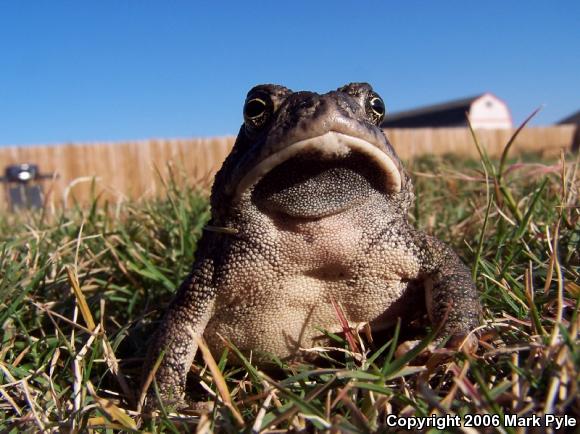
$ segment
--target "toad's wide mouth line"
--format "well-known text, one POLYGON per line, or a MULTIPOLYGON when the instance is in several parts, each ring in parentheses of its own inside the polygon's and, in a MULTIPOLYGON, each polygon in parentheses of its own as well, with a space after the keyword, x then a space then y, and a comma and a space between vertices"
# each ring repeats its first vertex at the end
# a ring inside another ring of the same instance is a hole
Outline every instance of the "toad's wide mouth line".
POLYGON ((353 151, 366 156, 385 174, 385 188, 390 192, 398 193, 401 189, 401 176, 396 164, 389 156, 368 141, 342 133, 331 131, 319 136, 306 139, 293 143, 280 151, 268 157, 258 164, 243 177, 237 186, 235 196, 238 200, 242 194, 254 185, 268 173, 282 163, 302 153, 316 153, 323 159, 347 158, 353 151))

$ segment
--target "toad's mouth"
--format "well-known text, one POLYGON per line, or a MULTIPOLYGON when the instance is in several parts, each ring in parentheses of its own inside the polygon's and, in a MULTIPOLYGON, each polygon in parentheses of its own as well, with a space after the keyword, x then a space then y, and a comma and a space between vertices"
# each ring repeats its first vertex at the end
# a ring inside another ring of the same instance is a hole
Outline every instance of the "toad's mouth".
POLYGON ((252 200, 265 211, 280 213, 299 218, 318 218, 338 213, 366 200, 371 194, 384 193, 398 193, 401 188, 401 176, 396 164, 387 154, 374 145, 362 139, 335 132, 329 132, 323 135, 297 142, 270 156, 253 168, 241 181, 236 191, 239 195, 253 187, 252 200))

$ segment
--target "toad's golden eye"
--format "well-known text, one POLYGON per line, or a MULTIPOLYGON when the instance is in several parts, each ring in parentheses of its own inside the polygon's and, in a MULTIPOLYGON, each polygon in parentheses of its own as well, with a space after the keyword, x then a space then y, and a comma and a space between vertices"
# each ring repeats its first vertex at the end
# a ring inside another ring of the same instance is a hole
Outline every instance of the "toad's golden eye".
POLYGON ((369 97, 367 101, 367 107, 366 109, 367 113, 376 125, 380 125, 384 119, 385 111, 386 111, 384 101, 376 94, 372 93, 369 97))
POLYGON ((251 120, 259 117, 263 115, 267 108, 267 103, 263 99, 259 98, 253 98, 246 102, 244 109, 244 118, 247 120, 251 120))
POLYGON ((259 129, 266 124, 272 113, 272 102, 268 97, 264 96, 257 97, 256 95, 247 99, 243 110, 245 125, 251 130, 259 129))

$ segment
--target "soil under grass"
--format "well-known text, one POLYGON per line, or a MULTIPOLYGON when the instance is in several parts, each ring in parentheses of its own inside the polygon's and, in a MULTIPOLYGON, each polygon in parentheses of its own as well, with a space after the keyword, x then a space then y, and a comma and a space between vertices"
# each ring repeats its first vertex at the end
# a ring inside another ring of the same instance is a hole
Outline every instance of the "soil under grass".
POLYGON ((474 355, 437 350, 428 357, 413 351, 398 359, 393 354, 405 331, 405 324, 382 339, 364 343, 364 354, 354 354, 346 339, 336 336, 336 346, 344 351, 325 356, 323 365, 284 365, 274 372, 262 372, 240 355, 241 366, 226 365, 224 355, 211 370, 199 356, 193 369, 192 399, 209 403, 196 411, 176 415, 166 408, 157 418, 142 417, 134 411, 141 368, 148 341, 159 318, 193 261, 196 243, 209 216, 206 194, 168 179, 166 199, 111 207, 96 200, 91 207, 79 207, 62 212, 0 217, 0 319, 2 342, 0 353, 0 432, 110 430, 169 432, 208 430, 229 432, 269 430, 368 432, 402 429, 388 426, 395 421, 387 415, 430 416, 433 425, 445 420, 451 430, 455 415, 481 432, 484 423, 489 431, 516 432, 506 415, 570 415, 580 424, 580 355, 579 338, 580 254, 579 163, 576 155, 548 161, 532 156, 511 161, 467 161, 454 158, 421 158, 407 165, 414 178, 417 200, 411 216, 414 224, 451 244, 472 269, 485 309, 485 322, 480 329, 480 350, 474 355), (492 415, 474 420, 470 414, 492 415))

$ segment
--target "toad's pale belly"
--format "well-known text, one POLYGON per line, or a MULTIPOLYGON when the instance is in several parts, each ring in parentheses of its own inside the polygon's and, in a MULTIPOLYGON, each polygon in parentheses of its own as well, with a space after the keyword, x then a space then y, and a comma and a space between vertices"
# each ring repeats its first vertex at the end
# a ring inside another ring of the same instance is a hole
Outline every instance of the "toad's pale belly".
POLYGON ((264 248, 258 252, 246 242, 232 243, 231 258, 219 272, 220 278, 212 316, 204 332, 204 336, 213 352, 219 356, 224 347, 219 335, 228 339, 246 353, 271 353, 280 358, 294 357, 300 348, 307 348, 325 343, 320 329, 339 333, 342 329, 332 300, 339 304, 351 324, 377 321, 381 323, 395 321, 408 294, 407 287, 410 280, 417 278, 420 267, 417 256, 397 232, 397 228, 386 225, 380 237, 376 237, 373 231, 364 232, 374 217, 360 212, 356 213, 347 212, 316 221, 285 225, 260 215, 256 226, 260 228, 260 234, 256 236, 264 248))
POLYGON ((228 291, 222 290, 216 304, 216 311, 205 329, 204 336, 214 355, 219 356, 225 347, 219 336, 226 338, 246 354, 252 354, 256 357, 264 353, 272 354, 282 359, 295 358, 303 354, 298 350, 329 344, 320 329, 335 333, 342 330, 332 299, 338 303, 352 326, 365 322, 379 321, 381 323, 394 322, 404 309, 401 304, 407 288, 407 283, 378 276, 366 276, 345 281, 324 281, 306 276, 293 276, 273 283, 270 288, 246 292, 244 297, 241 293, 225 295, 228 291), (272 296, 273 292, 284 296, 272 296))

